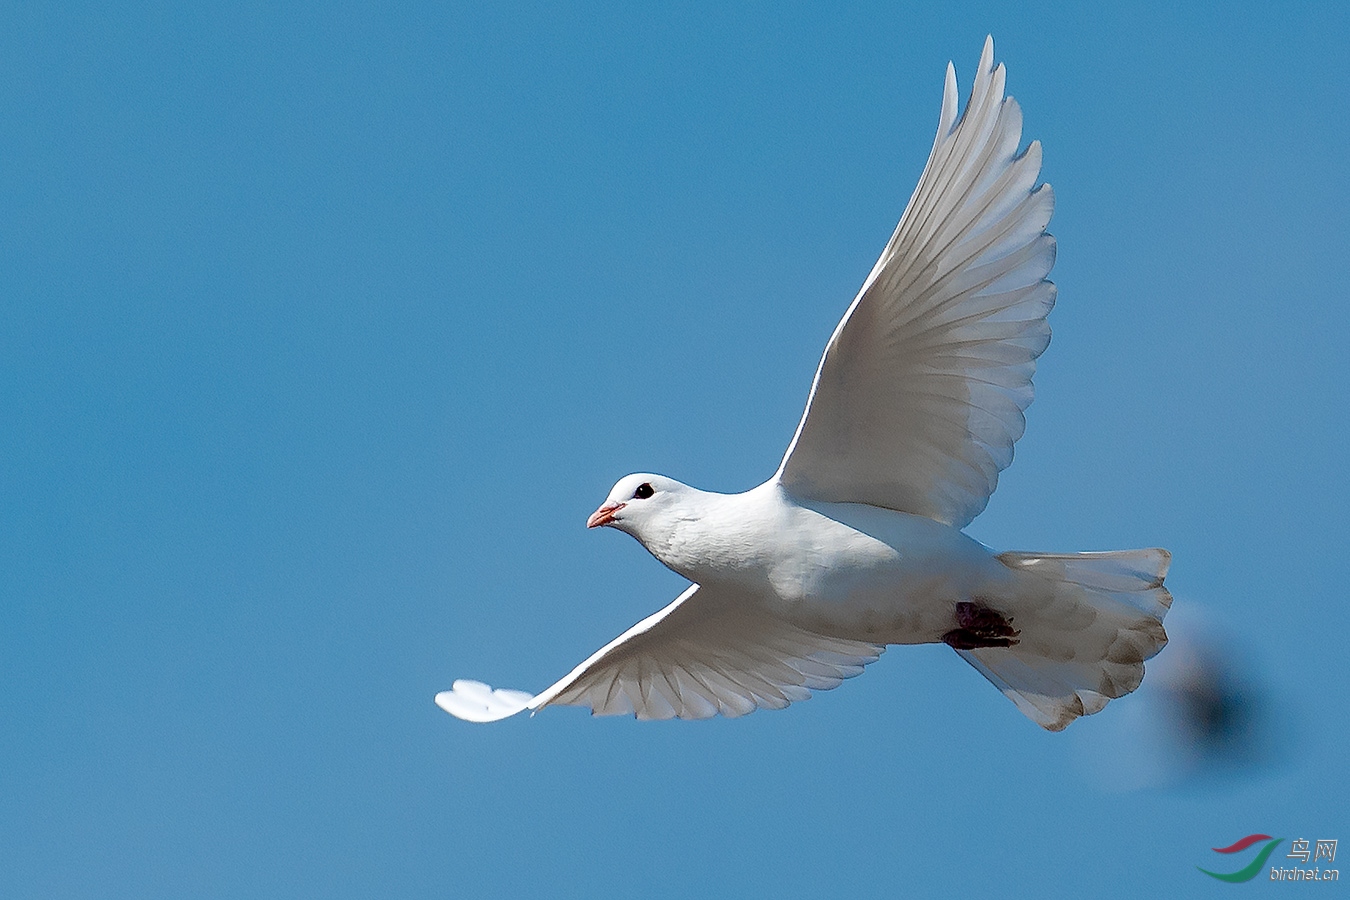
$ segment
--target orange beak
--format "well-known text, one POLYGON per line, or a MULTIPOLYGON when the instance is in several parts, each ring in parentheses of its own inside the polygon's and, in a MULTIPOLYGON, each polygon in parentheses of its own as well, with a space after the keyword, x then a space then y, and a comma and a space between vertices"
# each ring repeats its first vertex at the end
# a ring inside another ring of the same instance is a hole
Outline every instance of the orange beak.
POLYGON ((610 524, 612 521, 616 512, 625 507, 625 503, 606 503, 594 512, 587 520, 587 528, 593 528, 610 524))

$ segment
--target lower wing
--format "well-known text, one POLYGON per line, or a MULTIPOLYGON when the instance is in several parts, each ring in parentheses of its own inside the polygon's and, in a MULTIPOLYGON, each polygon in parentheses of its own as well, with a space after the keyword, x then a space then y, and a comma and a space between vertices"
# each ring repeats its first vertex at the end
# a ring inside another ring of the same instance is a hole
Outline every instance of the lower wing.
POLYGON ((551 705, 588 706, 594 715, 632 714, 641 719, 701 719, 717 715, 740 716, 759 708, 779 709, 811 696, 811 691, 832 689, 879 657, 885 646, 823 636, 789 623, 758 603, 731 590, 691 586, 670 605, 639 622, 538 695, 489 687, 481 682, 460 680, 435 697, 439 707, 467 721, 486 722, 551 705))

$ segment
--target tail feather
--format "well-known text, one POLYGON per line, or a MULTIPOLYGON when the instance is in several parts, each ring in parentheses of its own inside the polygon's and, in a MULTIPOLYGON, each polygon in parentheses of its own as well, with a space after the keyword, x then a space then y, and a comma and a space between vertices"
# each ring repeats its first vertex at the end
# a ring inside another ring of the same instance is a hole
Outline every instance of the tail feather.
POLYGON ((1100 553, 1058 554, 1008 552, 997 558, 1018 575, 1016 597, 1009 600, 1007 615, 1020 631, 1020 641, 1012 646, 957 651, 994 684, 1025 714, 1048 730, 1060 731, 1077 717, 1098 712, 1110 701, 1136 689, 1144 676, 1144 661, 1156 655, 1168 641, 1162 622, 1173 598, 1163 585, 1171 556, 1161 548, 1100 553))

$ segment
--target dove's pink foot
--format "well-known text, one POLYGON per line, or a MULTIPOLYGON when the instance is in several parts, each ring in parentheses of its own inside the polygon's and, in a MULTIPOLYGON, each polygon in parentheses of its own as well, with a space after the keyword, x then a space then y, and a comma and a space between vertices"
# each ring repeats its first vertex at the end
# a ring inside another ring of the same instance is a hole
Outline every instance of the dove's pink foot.
POLYGON ((998 612, 979 603, 963 601, 957 603, 955 609, 956 628, 943 635, 942 640, 955 649, 963 650, 992 647, 1008 647, 1017 643, 1020 632, 1011 626, 1011 621, 998 612))

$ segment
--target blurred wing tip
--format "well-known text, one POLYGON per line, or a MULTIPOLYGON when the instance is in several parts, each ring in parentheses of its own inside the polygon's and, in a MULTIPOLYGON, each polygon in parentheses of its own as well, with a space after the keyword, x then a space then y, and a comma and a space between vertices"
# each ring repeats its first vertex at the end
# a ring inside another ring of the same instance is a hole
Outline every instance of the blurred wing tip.
POLYGON ((444 711, 462 720, 483 723, 497 721, 517 714, 528 708, 535 697, 527 692, 507 689, 495 689, 482 682, 464 679, 454 681, 451 689, 435 695, 435 703, 444 711))

